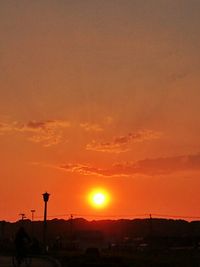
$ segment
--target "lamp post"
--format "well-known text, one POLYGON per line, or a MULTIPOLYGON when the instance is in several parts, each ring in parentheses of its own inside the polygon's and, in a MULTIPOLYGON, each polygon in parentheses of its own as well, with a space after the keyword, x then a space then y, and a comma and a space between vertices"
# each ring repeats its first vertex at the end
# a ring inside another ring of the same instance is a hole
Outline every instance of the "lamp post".
POLYGON ((43 232, 43 236, 44 252, 48 251, 47 250, 46 243, 47 227, 47 203, 49 199, 50 194, 46 192, 41 195, 43 195, 44 205, 44 217, 43 232))

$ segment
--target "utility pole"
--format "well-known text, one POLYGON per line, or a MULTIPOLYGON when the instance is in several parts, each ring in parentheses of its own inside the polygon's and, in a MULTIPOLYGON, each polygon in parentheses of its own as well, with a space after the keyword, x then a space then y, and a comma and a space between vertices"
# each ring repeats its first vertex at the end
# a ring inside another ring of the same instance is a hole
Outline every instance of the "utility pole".
POLYGON ((23 221, 26 217, 24 213, 20 213, 19 216, 21 216, 21 221, 23 221))
POLYGON ((153 232, 153 223, 152 216, 150 213, 149 217, 150 225, 150 235, 152 238, 153 232))
POLYGON ((71 214, 70 217, 70 227, 71 237, 73 233, 73 214, 71 214))
POLYGON ((32 223, 31 221, 32 228, 31 226, 32 230, 32 237, 34 233, 34 216, 35 210, 33 209, 31 210, 32 218, 32 223))
POLYGON ((152 216, 150 213, 149 218, 149 240, 150 244, 149 242, 150 248, 151 250, 153 247, 153 242, 154 244, 153 239, 153 223, 152 216))
POLYGON ((31 211, 32 215, 32 223, 34 220, 34 214, 36 210, 32 209, 31 211))
POLYGON ((46 192, 43 194, 44 206, 44 215, 43 230, 43 237, 44 251, 46 254, 47 250, 47 245, 46 241, 47 233, 47 203, 49 199, 50 194, 46 192))
POLYGON ((70 217, 70 236, 71 246, 73 246, 73 214, 71 214, 70 217))

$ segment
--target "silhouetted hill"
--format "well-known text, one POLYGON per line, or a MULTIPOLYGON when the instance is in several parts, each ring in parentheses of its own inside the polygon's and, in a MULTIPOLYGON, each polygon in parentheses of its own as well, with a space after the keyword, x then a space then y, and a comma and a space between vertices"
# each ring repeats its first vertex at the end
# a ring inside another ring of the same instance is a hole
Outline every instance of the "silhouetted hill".
MULTIPOLYGON (((120 239, 126 237, 136 237, 159 236, 200 236, 200 221, 196 221, 188 222, 184 220, 160 219, 137 219, 129 220, 125 219, 117 220, 98 220, 88 221, 82 218, 75 218, 77 219, 69 220, 54 219, 48 221, 48 234, 49 238, 54 238, 57 236, 61 236, 67 238, 72 237, 76 237, 77 233, 90 232, 101 232, 103 236, 107 239, 120 239)), ((22 224, 30 234, 35 236, 41 239, 43 230, 43 221, 36 221, 32 223, 30 220, 24 220, 13 223, 2 221, 0 223, 0 238, 12 238, 15 234, 17 230, 22 224)))

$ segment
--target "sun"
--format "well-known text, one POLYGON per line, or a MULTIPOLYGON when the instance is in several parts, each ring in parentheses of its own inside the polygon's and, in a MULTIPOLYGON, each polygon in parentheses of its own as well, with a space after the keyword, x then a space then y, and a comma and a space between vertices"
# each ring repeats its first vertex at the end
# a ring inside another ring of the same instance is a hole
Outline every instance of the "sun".
POLYGON ((90 205, 91 205, 95 208, 103 208, 107 206, 109 202, 110 198, 108 193, 105 190, 101 189, 95 189, 91 191, 88 198, 90 205))
POLYGON ((96 193, 93 197, 93 202, 97 205, 103 205, 105 201, 105 195, 104 194, 100 192, 101 193, 96 193))

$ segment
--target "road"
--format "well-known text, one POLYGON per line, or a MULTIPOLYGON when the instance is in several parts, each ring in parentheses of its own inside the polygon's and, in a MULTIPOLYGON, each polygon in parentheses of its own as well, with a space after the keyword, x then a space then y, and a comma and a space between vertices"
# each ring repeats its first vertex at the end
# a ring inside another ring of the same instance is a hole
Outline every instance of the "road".
MULTIPOLYGON (((55 265, 50 261, 45 259, 33 258, 31 263, 31 267, 54 267, 55 265)), ((1 256, 0 259, 0 267, 13 267, 12 263, 12 259, 11 257, 7 257, 1 256)), ((23 265, 21 266, 23 267, 23 265)))

